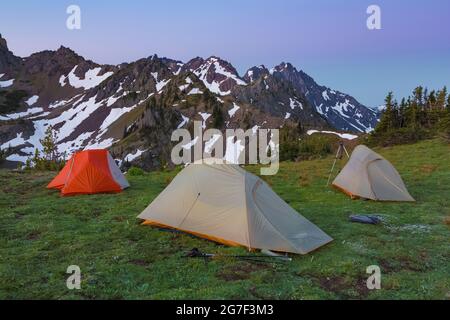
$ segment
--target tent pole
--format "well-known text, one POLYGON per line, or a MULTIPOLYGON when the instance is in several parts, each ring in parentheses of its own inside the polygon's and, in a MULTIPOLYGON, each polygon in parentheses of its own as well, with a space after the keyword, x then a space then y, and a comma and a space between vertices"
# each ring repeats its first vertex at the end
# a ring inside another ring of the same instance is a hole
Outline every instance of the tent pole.
POLYGON ((326 186, 328 186, 330 181, 331 176, 337 161, 338 157, 339 156, 342 145, 340 144, 335 157, 331 170, 330 170, 326 186))
POLYGON ((330 179, 336 163, 337 159, 336 157, 335 159, 332 166, 331 170, 329 174, 326 186, 330 185, 329 184, 330 179))
POLYGON ((350 158, 349 154, 345 146, 346 145, 342 145, 345 152, 348 158, 350 158))
POLYGON ((338 158, 341 159, 342 157, 342 153, 344 150, 348 158, 350 158, 349 154, 345 146, 342 141, 339 143, 339 147, 336 154, 335 159, 332 166, 331 170, 329 174, 326 186, 328 186, 333 172, 338 158))

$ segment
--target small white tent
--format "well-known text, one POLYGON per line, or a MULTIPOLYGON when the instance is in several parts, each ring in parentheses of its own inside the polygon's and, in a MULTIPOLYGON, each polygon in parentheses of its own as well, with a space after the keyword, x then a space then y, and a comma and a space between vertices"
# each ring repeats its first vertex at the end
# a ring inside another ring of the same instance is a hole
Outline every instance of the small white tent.
POLYGON ((382 201, 415 201, 409 193, 399 174, 390 162, 364 145, 359 145, 354 150, 348 162, 333 182, 333 185, 352 197, 357 197, 382 201))
POLYGON ((168 227, 184 231, 202 237, 229 245, 244 246, 250 249, 264 249, 301 254, 305 254, 333 240, 320 229, 293 209, 276 194, 272 190, 264 181, 236 165, 224 164, 195 164, 189 165, 177 175, 174 179, 166 188, 137 218, 145 219, 144 224, 168 227))

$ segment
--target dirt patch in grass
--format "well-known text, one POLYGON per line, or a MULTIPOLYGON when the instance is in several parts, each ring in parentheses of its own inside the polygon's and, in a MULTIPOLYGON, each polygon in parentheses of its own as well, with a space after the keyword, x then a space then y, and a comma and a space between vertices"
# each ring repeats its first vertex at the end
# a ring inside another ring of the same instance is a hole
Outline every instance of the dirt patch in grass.
POLYGON ((298 184, 300 187, 304 187, 308 186, 311 182, 310 176, 306 174, 302 175, 303 174, 300 174, 298 180, 298 184))
POLYGON ((395 260, 393 259, 390 260, 384 259, 379 260, 378 263, 382 271, 380 272, 388 274, 402 271, 423 272, 427 272, 430 268, 427 263, 427 256, 426 252, 422 252, 418 255, 420 255, 420 261, 414 261, 410 258, 406 256, 398 256, 395 260))
POLYGON ((425 164, 423 165, 422 165, 420 169, 421 171, 422 172, 427 174, 431 174, 432 173, 437 169, 437 165, 425 164))
POLYGON ((39 231, 35 230, 34 230, 30 232, 26 235, 26 239, 28 240, 32 240, 33 241, 39 239, 41 234, 39 231))
POLYGON ((24 219, 22 218, 26 215, 22 213, 15 213, 15 217, 14 215, 15 218, 21 220, 19 219, 24 219))
POLYGON ((122 222, 126 220, 128 218, 125 216, 116 216, 112 219, 118 222, 122 222))
POLYGON ((258 291, 256 286, 253 286, 249 288, 249 293, 253 296, 258 299, 265 300, 267 300, 276 299, 272 296, 268 296, 263 294, 259 292, 258 291))
POLYGON ((227 281, 236 281, 249 279, 251 277, 252 273, 267 269, 268 267, 267 265, 260 263, 254 263, 244 262, 246 263, 241 263, 230 267, 224 268, 215 275, 220 279, 227 281))
MULTIPOLYGON (((366 279, 363 274, 351 280, 339 275, 326 277, 314 274, 306 274, 306 276, 310 278, 319 286, 324 290, 328 292, 334 293, 338 298, 343 299, 362 299, 366 298, 369 292, 366 283, 366 279)), ((305 276, 305 273, 300 276, 305 276)))
POLYGON ((133 259, 129 261, 129 263, 139 266, 146 266, 150 265, 150 262, 148 262, 142 259, 133 259))
POLYGON ((98 208, 94 208, 91 212, 91 215, 96 218, 100 216, 102 213, 102 209, 98 208))
POLYGON ((450 226, 450 216, 446 216, 445 218, 444 216, 443 222, 445 225, 450 226))

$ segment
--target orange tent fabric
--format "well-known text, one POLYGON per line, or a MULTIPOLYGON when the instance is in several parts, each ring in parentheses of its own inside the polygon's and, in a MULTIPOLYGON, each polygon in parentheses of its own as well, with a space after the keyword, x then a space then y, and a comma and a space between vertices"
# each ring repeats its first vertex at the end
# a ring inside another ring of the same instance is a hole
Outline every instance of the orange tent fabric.
POLYGON ((49 184, 46 188, 53 189, 60 189, 62 195, 91 194, 99 193, 120 192, 129 185, 125 178, 117 166, 107 150, 97 149, 99 150, 89 150, 78 152, 69 160, 61 171, 49 184))
POLYGON ((48 189, 57 189, 61 190, 64 186, 68 175, 70 170, 70 165, 72 162, 72 158, 70 158, 66 163, 62 170, 59 173, 47 186, 48 189))

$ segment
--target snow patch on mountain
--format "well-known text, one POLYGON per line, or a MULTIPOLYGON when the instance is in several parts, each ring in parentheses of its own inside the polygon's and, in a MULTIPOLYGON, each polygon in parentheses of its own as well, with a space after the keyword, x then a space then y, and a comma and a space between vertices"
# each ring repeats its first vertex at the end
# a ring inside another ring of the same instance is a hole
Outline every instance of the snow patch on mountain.
POLYGON ((105 149, 110 147, 113 143, 118 142, 113 138, 109 138, 102 140, 98 139, 88 142, 90 143, 84 148, 85 150, 96 149, 105 149))
POLYGON ((22 137, 23 133, 21 132, 16 134, 18 135, 14 138, 0 145, 0 150, 2 150, 6 149, 10 147, 15 147, 26 143, 25 139, 22 137))
POLYGON ((94 132, 90 132, 85 132, 76 137, 73 141, 68 141, 61 143, 58 144, 58 151, 62 153, 63 152, 67 153, 66 154, 66 158, 68 157, 74 152, 81 149, 83 144, 85 143, 85 141, 89 140, 94 132))
POLYGON ((223 96, 228 95, 232 92, 230 90, 226 91, 222 91, 220 88, 221 84, 230 79, 231 79, 238 85, 246 85, 247 83, 231 72, 225 69, 220 63, 218 58, 211 57, 203 64, 192 72, 204 83, 210 92, 223 96), (225 79, 218 81, 216 80, 208 81, 208 72, 212 72, 216 74, 222 75, 225 79))
POLYGON ((79 65, 75 65, 72 69, 67 76, 63 75, 59 78, 59 82, 61 86, 65 86, 67 80, 71 86, 75 88, 84 88, 85 90, 90 89, 95 87, 108 78, 113 75, 113 72, 107 72, 102 75, 98 75, 102 68, 98 67, 93 69, 88 70, 84 75, 84 79, 80 79, 76 74, 75 76, 75 71, 79 65))
POLYGON ((142 155, 142 154, 148 150, 149 149, 145 149, 143 150, 137 149, 134 153, 130 153, 128 154, 124 157, 124 161, 130 162, 136 159, 142 155))
POLYGON ((70 109, 61 113, 61 115, 55 118, 48 120, 51 125, 64 122, 63 126, 60 127, 58 131, 58 140, 61 140, 67 137, 76 129, 79 124, 86 119, 105 102, 103 101, 96 102, 97 94, 86 101, 82 102, 70 109))
POLYGON ((6 88, 10 86, 14 83, 14 79, 9 79, 11 80, 0 81, 0 88, 6 88))
POLYGON ((206 127, 206 123, 207 119, 211 116, 211 114, 202 112, 199 112, 199 114, 201 117, 203 121, 202 122, 202 128, 205 129, 206 127))
MULTIPOLYGON (((60 107, 70 103, 77 98, 78 98, 82 95, 80 94, 73 97, 68 100, 58 100, 52 103, 47 107, 50 109, 52 109, 60 107)), ((82 99, 84 96, 84 95, 80 98, 82 99)))
POLYGON ((130 107, 118 108, 111 108, 111 110, 107 117, 104 120, 101 126, 100 127, 100 131, 103 132, 107 130, 109 126, 125 114, 131 111, 138 106, 137 105, 137 104, 130 107))
MULTIPOLYGON (((211 138, 211 139, 206 142, 205 143, 205 147, 204 152, 209 154, 210 152, 211 154, 212 149, 217 141, 221 138, 222 138, 222 135, 220 134, 214 134, 211 138)), ((219 147, 222 148, 222 144, 219 144, 219 147)))
POLYGON ((303 110, 303 106, 301 102, 296 99, 289 98, 290 100, 290 106, 293 111, 296 107, 298 107, 302 110, 303 110))
POLYGON ((229 110, 228 111, 229 116, 231 119, 240 108, 237 104, 233 102, 233 108, 229 110))
POLYGON ((156 91, 159 92, 169 83, 171 79, 161 80, 159 82, 158 77, 158 73, 156 72, 152 72, 151 74, 155 80, 156 82, 156 91))
POLYGON ((190 119, 182 114, 181 113, 182 121, 177 127, 177 129, 180 129, 181 128, 188 123, 190 119))
POLYGON ((23 118, 28 116, 33 115, 38 113, 43 112, 43 108, 39 107, 33 107, 35 108, 31 108, 26 111, 17 113, 9 114, 8 114, 4 116, 0 116, 0 120, 6 120, 23 118))
POLYGON ((32 106, 34 104, 38 101, 39 97, 38 95, 33 95, 33 96, 26 100, 25 102, 28 106, 32 106))
POLYGON ((343 139, 352 140, 358 138, 358 136, 356 135, 345 133, 340 133, 332 131, 326 131, 312 130, 308 130, 307 133, 307 135, 311 135, 315 133, 319 133, 332 134, 336 135, 343 139))
POLYGON ((6 156, 6 160, 16 162, 20 162, 25 163, 29 157, 17 154, 12 154, 7 157, 6 156))
POLYGON ((191 95, 202 94, 203 92, 198 88, 192 88, 188 94, 186 95, 191 95))
POLYGON ((184 85, 180 85, 179 88, 180 91, 183 91, 187 89, 190 85, 191 83, 192 85, 192 79, 191 81, 190 77, 188 77, 185 79, 185 83, 184 85))

